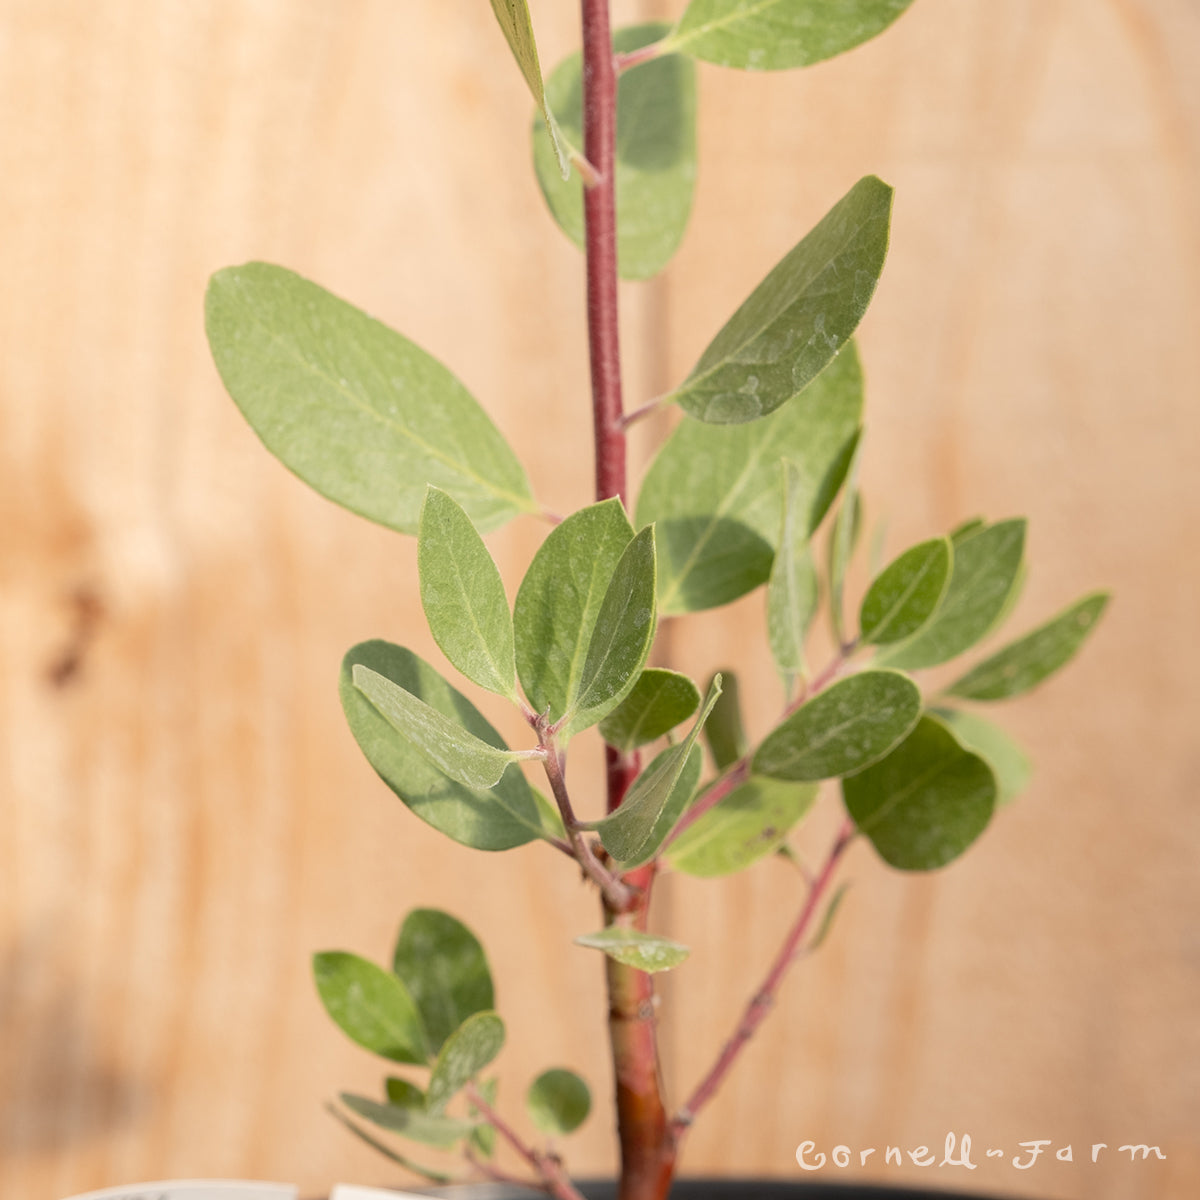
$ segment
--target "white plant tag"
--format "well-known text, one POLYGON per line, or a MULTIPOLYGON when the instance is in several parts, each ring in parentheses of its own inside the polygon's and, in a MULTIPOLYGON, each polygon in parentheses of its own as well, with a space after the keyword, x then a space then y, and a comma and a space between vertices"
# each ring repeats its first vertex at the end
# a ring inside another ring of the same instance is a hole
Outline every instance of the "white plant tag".
POLYGON ((297 1200, 299 1190, 293 1185, 248 1181, 197 1180, 155 1182, 124 1186, 96 1191, 69 1198, 69 1200, 297 1200))
POLYGON ((334 1187, 330 1200, 429 1200, 429 1196, 422 1196, 415 1193, 339 1184, 334 1187))

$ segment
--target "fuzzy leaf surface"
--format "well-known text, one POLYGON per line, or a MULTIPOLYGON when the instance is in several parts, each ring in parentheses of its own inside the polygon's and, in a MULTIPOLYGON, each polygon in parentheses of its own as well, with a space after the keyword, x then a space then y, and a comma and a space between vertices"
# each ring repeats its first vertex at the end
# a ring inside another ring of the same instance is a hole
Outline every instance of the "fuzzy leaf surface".
POLYGON ((607 591, 618 562, 635 534, 620 501, 614 497, 571 514, 550 532, 535 555, 518 590, 513 613, 517 671, 531 706, 539 713, 549 710, 551 721, 557 721, 578 699, 589 644, 607 591))
POLYGON ((438 1052, 449 1035, 474 1013, 494 1009, 494 990, 489 966, 481 944, 468 928, 450 914, 434 909, 416 909, 409 913, 402 925, 394 951, 393 971, 406 985, 420 1012, 431 1051, 438 1052))
POLYGON ((224 385, 269 451, 318 492, 344 507, 403 533, 416 534, 427 483, 435 484, 454 497, 481 531, 496 528, 522 512, 536 512, 525 471, 493 422, 452 373, 415 344, 324 289, 281 267, 254 262, 220 271, 211 278, 206 298, 206 323, 210 347, 224 385))
POLYGON ((374 705, 353 685, 352 671, 361 664, 379 673, 495 748, 506 749, 501 736, 466 697, 451 686, 433 667, 407 649, 376 639, 353 647, 344 658, 339 681, 340 698, 350 729, 369 763, 383 780, 418 817, 459 843, 483 850, 506 850, 554 832, 546 827, 532 790, 519 768, 508 769, 492 790, 467 788, 437 768, 416 746, 396 731, 374 705))
POLYGON ((672 969, 682 963, 691 952, 686 946, 667 938, 617 926, 611 926, 595 933, 576 937, 573 942, 581 946, 598 950, 618 962, 650 974, 672 969))
POLYGON ((800 396, 773 415, 743 426, 715 426, 685 417, 658 451, 645 478, 636 507, 637 525, 656 524, 659 554, 659 609, 663 614, 677 614, 725 604, 767 582, 782 524, 784 505, 779 463, 786 458, 795 468, 793 501, 797 515, 796 537, 810 535, 825 514, 846 477, 861 422, 863 399, 862 371, 852 342, 800 396))
POLYGON ((767 416, 804 390, 847 344, 865 312, 881 273, 888 243, 892 188, 870 175, 857 183, 799 244, 777 264, 713 339, 684 383, 669 396, 695 418, 714 424, 738 424, 767 416))
POLYGON ((427 1093, 427 1107, 430 1113, 438 1114, 466 1083, 493 1061, 504 1044, 505 1030, 503 1022, 495 1012, 488 1011, 474 1013, 447 1037, 440 1050, 430 1077, 427 1093))
POLYGON ((788 781, 814 781, 842 776, 860 770, 881 757, 905 737, 916 724, 921 710, 920 690, 907 676, 895 671, 867 670, 835 683, 801 706, 766 738, 754 755, 752 769, 756 774, 788 781))
POLYGON ((393 974, 357 955, 338 950, 313 955, 313 973, 319 996, 329 1016, 353 1041, 371 1052, 397 1062, 424 1064, 428 1057, 426 1037, 417 1005, 401 980, 393 974))
POLYGON ((802 509, 802 476, 791 462, 783 460, 784 511, 780 537, 767 588, 767 627, 769 647, 779 673, 788 681, 805 671, 805 640, 818 606, 818 580, 809 544, 811 530, 802 509))
POLYGON ((570 1134, 582 1125, 590 1113, 591 1097, 587 1083, 575 1072, 562 1068, 552 1068, 539 1075, 530 1086, 526 1095, 526 1108, 535 1127, 552 1137, 570 1134))
POLYGON ((645 668, 624 701, 599 724, 599 731, 606 741, 623 751, 629 751, 655 740, 691 716, 699 706, 701 697, 698 688, 686 675, 665 669, 645 668))
POLYGON ((953 552, 949 537, 928 540, 910 548, 889 564, 872 583, 862 602, 859 621, 862 640, 867 643, 884 644, 902 640, 916 633, 934 614, 945 595, 951 575, 953 552))
POLYGON ((422 605, 434 639, 453 665, 481 688, 516 699, 513 624, 499 570, 467 514, 448 494, 432 486, 428 490, 419 525, 418 564, 422 605))
POLYGON ((962 853, 984 830, 994 810, 997 788, 992 772, 985 760, 963 747, 943 723, 926 714, 908 737, 885 758, 841 783, 846 807, 861 832, 869 838, 884 861, 902 870, 932 870, 947 864, 962 853))
POLYGON ((723 876, 742 870, 777 850, 789 832, 807 813, 816 799, 818 788, 814 783, 792 783, 761 777, 751 777, 688 827, 671 844, 665 857, 672 868, 684 874, 708 878, 723 876))
POLYGON ((877 661, 904 669, 915 669, 934 666, 953 658, 981 640, 1002 617, 1021 578, 1026 529, 1025 519, 1012 519, 970 530, 954 540, 951 578, 945 594, 932 619, 910 639, 897 644, 883 653, 877 661))
POLYGON ((471 1133, 475 1126, 474 1122, 464 1121, 407 1107, 383 1103, 350 1093, 342 1093, 339 1098, 348 1109, 379 1127, 421 1143, 440 1148, 449 1148, 471 1133))
MULTIPOLYGON (((633 869, 646 863, 655 857, 682 816, 690 805, 699 785, 703 769, 703 755, 699 745, 693 745, 686 757, 648 838, 637 855, 622 865, 624 869, 633 869)), ((646 769, 647 774, 667 767, 665 763, 660 766, 659 760, 673 753, 673 747, 662 750, 646 769)))
MULTIPOLYGON (((662 56, 623 72, 619 78, 615 156, 618 272, 625 279, 649 279, 666 266, 682 239, 690 215, 696 170, 696 92, 694 63, 681 56, 662 56)), ((583 184, 577 174, 564 181, 542 132, 544 121, 535 118, 533 134, 534 167, 542 193, 557 224, 579 248, 584 246, 583 184)), ((583 145, 582 60, 577 52, 558 65, 547 80, 547 98, 557 116, 563 135, 576 145, 583 145)), ((613 35, 614 50, 622 54, 662 38, 669 26, 656 23, 617 29, 613 35)))
POLYGON ((692 0, 668 41, 669 48, 718 65, 751 70, 772 70, 802 67, 836 56, 876 36, 904 12, 912 0, 710 0, 692 0))
POLYGON ((997 805, 1002 807, 1010 803, 1026 790, 1032 776, 1032 764, 1021 746, 1002 728, 978 714, 957 709, 937 708, 932 713, 946 724, 961 745, 984 759, 992 769, 997 785, 997 805))
POLYGON ((982 662, 952 684, 947 690, 948 695, 974 700, 1000 700, 1019 695, 1035 687, 1064 666, 1074 657, 1101 617, 1110 597, 1107 592, 1098 592, 1085 597, 1049 621, 982 662))

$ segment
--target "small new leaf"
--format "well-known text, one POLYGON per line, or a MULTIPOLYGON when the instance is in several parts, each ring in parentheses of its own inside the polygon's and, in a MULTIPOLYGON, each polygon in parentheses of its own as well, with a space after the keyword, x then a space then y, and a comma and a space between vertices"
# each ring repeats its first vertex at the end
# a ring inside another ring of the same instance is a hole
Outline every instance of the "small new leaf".
POLYGON ((505 1035, 504 1023, 495 1012, 476 1012, 466 1019, 443 1043, 432 1071, 427 1092, 427 1109, 432 1114, 440 1114, 446 1105, 468 1081, 492 1062, 503 1046, 505 1035))
POLYGON ((471 1133, 477 1124, 411 1108, 382 1103, 350 1093, 342 1093, 339 1098, 348 1109, 379 1127, 421 1143, 440 1148, 449 1148, 471 1133))
POLYGON ((902 640, 916 633, 933 615, 944 597, 950 579, 953 556, 950 538, 936 538, 916 545, 899 556, 872 583, 861 605, 859 622, 862 640, 867 643, 884 644, 902 640))
POLYGON ((747 746, 744 730, 740 704, 738 679, 733 671, 718 672, 722 680, 722 689, 706 723, 703 732, 716 772, 722 772, 745 754, 747 746))
POLYGON ((358 956, 347 952, 332 951, 315 954, 313 961, 314 978, 321 1001, 331 1018, 355 1042, 374 1053, 397 1062, 424 1064, 428 1058, 427 1040, 418 1008, 406 987, 397 976, 358 956))
POLYGON ((666 669, 646 668, 625 700, 599 724, 599 730, 605 741, 622 751, 627 752, 657 739, 691 716, 700 704, 699 688, 686 676, 666 669))
POLYGON ((801 477, 795 465, 785 460, 783 464, 784 512, 780 539, 767 588, 767 626, 769 646, 777 668, 790 689, 792 679, 805 671, 805 640, 818 606, 818 584, 815 566, 809 547, 810 530, 802 518, 798 496, 801 490, 801 477))
POLYGON ((553 1068, 544 1072, 533 1081, 526 1094, 526 1106, 533 1124, 542 1132, 552 1137, 570 1134, 583 1124, 590 1112, 591 1104, 590 1091, 585 1081, 575 1072, 562 1068, 553 1068))
POLYGON ((592 934, 578 936, 574 940, 578 945, 599 950, 616 961, 646 973, 655 973, 672 969, 684 961, 690 953, 688 947, 664 937, 616 926, 611 926, 592 934))

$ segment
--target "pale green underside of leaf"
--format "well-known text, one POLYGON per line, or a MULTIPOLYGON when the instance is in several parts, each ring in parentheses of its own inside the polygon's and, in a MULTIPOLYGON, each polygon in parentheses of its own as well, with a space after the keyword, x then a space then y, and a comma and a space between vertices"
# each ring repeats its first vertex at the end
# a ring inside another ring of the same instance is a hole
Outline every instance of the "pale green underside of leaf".
POLYGON ((929 622, 910 639, 882 652, 877 661, 903 669, 915 669, 934 666, 953 658, 981 640, 1000 620, 1021 577, 1026 528, 1025 519, 1012 519, 972 530, 954 539, 953 565, 949 584, 939 607, 929 622))
POLYGON ((346 1107, 361 1117, 386 1130, 434 1147, 448 1148, 470 1133, 476 1127, 476 1123, 423 1112, 414 1109, 382 1103, 350 1093, 342 1093, 340 1099, 346 1107))
POLYGON ((926 714, 909 736, 884 759, 842 781, 843 797, 852 818, 886 863, 903 870, 931 870, 945 865, 961 854, 980 834, 990 820, 995 805, 996 785, 992 771, 984 759, 964 748, 942 722, 926 714))
POLYGON ((430 1048, 436 1054, 447 1038, 469 1015, 494 1008, 494 989, 486 957, 480 942, 467 927, 451 915, 436 909, 416 909, 409 913, 401 927, 393 957, 393 971, 406 985, 420 1012, 430 1048))
MULTIPOLYGON (((696 169, 695 100, 695 67, 686 57, 662 56, 624 72, 619 79, 616 152, 616 206, 618 229, 618 270, 623 279, 648 279, 664 268, 681 242, 690 214, 696 169)), ((583 185, 577 174, 563 181, 543 134, 544 120, 535 119, 533 134, 534 165, 540 187, 555 220, 576 246, 584 247, 583 185)), ((581 57, 577 52, 559 65, 547 80, 547 98, 567 141, 583 145, 581 57)), ((645 24, 614 31, 613 42, 616 52, 628 52, 661 38, 669 26, 662 24, 645 24)))
POLYGON ((809 548, 810 528, 809 514, 803 511, 805 496, 804 479, 798 468, 788 460, 783 461, 784 512, 779 541, 767 587, 767 623, 768 643, 777 668, 789 685, 792 678, 805 670, 805 641, 818 607, 819 589, 815 565, 809 548))
POLYGON ((548 709, 551 721, 557 721, 578 698, 586 655, 600 609, 617 563, 635 535, 620 501, 615 498, 587 507, 569 516, 552 530, 536 553, 519 588, 513 614, 518 675, 531 706, 540 714, 548 709))
POLYGON ((868 670, 837 682, 801 706, 766 738, 753 756, 753 772, 770 778, 797 781, 814 781, 842 776, 862 769, 885 754, 908 734, 920 717, 921 693, 911 680, 898 672, 868 670))
POLYGON ((670 48, 718 65, 751 70, 774 70, 807 66, 842 53, 876 36, 901 14, 913 0, 692 0, 667 44, 670 48))
POLYGON ((789 832, 810 809, 818 794, 818 785, 811 783, 791 783, 753 776, 748 782, 737 788, 680 834, 669 846, 665 857, 672 868, 685 874, 706 878, 723 876, 742 870, 777 850, 789 832))
POLYGON ((424 1064, 428 1057, 426 1039, 417 1005, 400 979, 393 974, 357 955, 339 951, 317 953, 313 960, 313 972, 319 996, 329 1016, 356 1043, 376 1054, 398 1062, 424 1064))
POLYGON ((686 946, 663 937, 620 927, 612 926, 592 934, 578 936, 574 940, 577 945, 599 950, 616 961, 647 973, 655 973, 671 969, 681 964, 691 952, 686 946))
POLYGON ((339 684, 341 700, 352 733, 372 767, 416 815, 457 842, 482 850, 504 850, 548 834, 532 791, 523 774, 517 766, 510 767, 493 790, 466 788, 438 769, 419 750, 398 733, 353 684, 351 674, 354 665, 363 664, 407 690, 490 745, 504 750, 504 741, 469 700, 445 681, 435 669, 407 649, 382 641, 369 641, 352 648, 344 658, 339 684))
POLYGON ((430 1113, 438 1114, 466 1083, 493 1061, 504 1044, 505 1036, 504 1022, 494 1011, 475 1012, 447 1037, 439 1052, 431 1074, 427 1091, 427 1107, 430 1113))
POLYGON ((623 751, 629 751, 655 740, 691 716, 699 706, 701 697, 698 688, 685 674, 658 668, 648 668, 643 671, 634 687, 622 703, 600 723, 599 730, 604 740, 623 751))
POLYGON ((892 188, 870 175, 857 183, 819 223, 777 264, 713 339, 684 383, 669 396, 695 418, 714 424, 744 423, 766 416, 800 393, 844 347, 856 329, 875 290, 887 251, 892 188))
POLYGON ((526 1095, 526 1105, 531 1121, 542 1132, 550 1136, 568 1135, 581 1126, 589 1114, 591 1107, 590 1091, 585 1081, 575 1072, 562 1068, 553 1068, 540 1074, 530 1086, 526 1095))
POLYGON ((930 620, 944 598, 951 577, 953 554, 950 538, 937 538, 913 546, 898 557, 874 580, 862 602, 859 620, 862 640, 867 643, 882 644, 899 641, 913 635, 930 620))
POLYGON ((961 745, 984 759, 992 769, 997 785, 997 806, 1008 805, 1026 790, 1032 776, 1032 764, 1022 748, 1007 732, 989 720, 973 712, 939 707, 930 711, 947 725, 961 745))
POLYGON ((1049 621, 1001 650, 965 674, 947 689, 947 694, 971 700, 998 700, 1014 697, 1032 689, 1063 667, 1074 657, 1099 620, 1110 598, 1108 592, 1098 592, 1083 598, 1049 621))
MULTIPOLYGON (((657 855, 685 811, 689 808, 699 786, 703 768, 703 753, 698 745, 693 745, 686 756, 648 837, 634 857, 622 864, 624 869, 634 869, 650 861, 657 855)), ((673 761, 665 761, 675 753, 673 747, 667 747, 646 768, 647 780, 655 778, 658 771, 672 769, 673 761)))
POLYGON ((421 599, 430 630, 446 657, 462 674, 484 689, 516 699, 513 625, 504 588, 498 568, 464 510, 447 493, 431 486, 428 491, 419 523, 418 560, 421 599))
POLYGON ((769 577, 783 518, 783 499, 779 463, 786 458, 796 470, 794 500, 802 528, 810 534, 820 522, 845 478, 861 421, 863 398, 862 371, 852 342, 799 397, 764 420, 741 426, 714 426, 685 417, 656 455, 642 485, 635 514, 639 527, 655 522, 659 557, 659 612, 675 614, 723 605, 763 584, 769 577))
POLYGON ((344 301, 290 271, 269 264, 253 263, 220 271, 210 281, 206 301, 207 332, 212 352, 225 386, 267 448, 314 489, 344 507, 404 533, 415 534, 427 484, 434 483, 458 500, 479 529, 493 529, 520 513, 537 511, 525 472, 491 419, 447 368, 405 338, 344 301))
POLYGON ((518 757, 517 752, 500 749, 468 732, 463 726, 380 674, 359 663, 352 670, 352 681, 394 729, 443 773, 468 788, 482 790, 492 789, 518 757))

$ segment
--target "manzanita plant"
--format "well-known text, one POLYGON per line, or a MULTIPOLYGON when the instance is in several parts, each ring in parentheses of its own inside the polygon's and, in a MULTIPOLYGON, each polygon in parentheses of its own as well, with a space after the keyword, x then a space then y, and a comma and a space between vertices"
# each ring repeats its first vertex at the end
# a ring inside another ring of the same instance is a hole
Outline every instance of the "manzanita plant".
MULTIPOLYGON (((853 336, 884 267, 892 189, 872 176, 852 186, 743 301, 675 390, 626 413, 621 394, 616 281, 651 278, 669 262, 687 223, 695 172, 695 60, 750 70, 803 67, 859 45, 899 17, 911 0, 691 0, 678 22, 611 31, 608 0, 582 0, 582 50, 543 80, 526 0, 492 0, 492 8, 535 101, 533 166, 553 218, 585 252, 597 501, 551 525, 511 605, 482 534, 526 513, 547 518, 521 463, 483 409, 444 365, 366 314, 282 267, 254 263, 218 272, 207 293, 207 334, 224 384, 264 443, 295 473, 333 501, 418 540, 419 592, 434 640, 470 684, 510 700, 529 724, 526 744, 511 749, 465 694, 409 649, 373 639, 350 649, 341 668, 341 698, 350 728, 371 765, 415 815, 466 847, 496 852, 537 840, 578 864, 599 895, 603 926, 575 940, 606 955, 622 1200, 655 1200, 668 1194, 682 1139, 762 1020, 789 964, 823 936, 839 896, 835 881, 847 845, 861 836, 895 869, 933 871, 961 855, 1028 778, 1024 755, 999 728, 960 701, 1000 701, 1032 689, 1070 660, 1101 615, 1108 597, 1092 593, 927 696, 913 675, 967 653, 1006 618, 1024 576, 1025 521, 973 521, 907 549, 876 574, 850 617, 843 586, 861 522, 854 470, 862 420, 862 379, 853 336), (664 869, 717 878, 781 852, 825 780, 840 780, 845 823, 807 884, 794 924, 736 1028, 691 1096, 672 1114, 661 1088, 653 1003, 653 974, 679 966, 688 949, 647 928, 651 888, 664 869), (647 665, 659 620, 725 604, 764 586, 769 646, 784 683, 780 722, 755 746, 746 745, 730 673, 701 688, 681 673, 647 665), (607 811, 577 813, 565 761, 569 742, 595 728, 606 743, 607 811), (632 499, 626 483, 626 429, 664 404, 683 410, 632 499), (833 662, 810 672, 804 646, 822 605, 837 637, 833 662), (811 548, 824 521, 826 554, 811 548)), ((579 1197, 558 1154, 503 1116, 490 1066, 505 1040, 485 953, 474 935, 450 914, 422 908, 405 917, 389 968, 340 951, 315 956, 316 986, 330 1015, 358 1044, 402 1067, 377 1099, 344 1094, 340 1119, 386 1154, 437 1182, 449 1174, 423 1168, 367 1127, 461 1154, 476 1173, 508 1179, 492 1157, 497 1137, 517 1152, 530 1185, 561 1198, 579 1197)), ((548 1069, 527 1093, 528 1124, 550 1139, 573 1131, 589 1113, 589 1088, 572 1070, 548 1069)))

